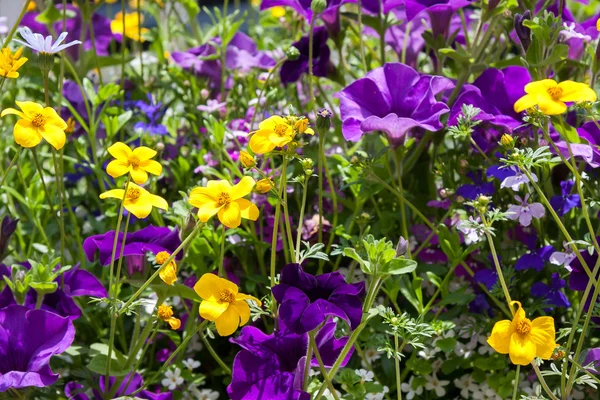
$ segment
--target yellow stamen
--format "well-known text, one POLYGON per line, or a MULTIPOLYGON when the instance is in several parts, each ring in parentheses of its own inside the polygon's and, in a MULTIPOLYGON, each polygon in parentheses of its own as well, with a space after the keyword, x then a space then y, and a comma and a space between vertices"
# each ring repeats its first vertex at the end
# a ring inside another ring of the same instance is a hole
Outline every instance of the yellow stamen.
POLYGON ((559 86, 554 86, 556 87, 551 87, 547 89, 548 94, 552 97, 553 100, 557 101, 561 98, 563 91, 559 86))
POLYGON ((44 126, 46 122, 46 118, 41 114, 37 114, 31 121, 33 126, 37 128, 40 128, 44 126))
POLYGON ((228 303, 233 303, 235 300, 235 296, 233 292, 229 289, 226 289, 220 293, 219 301, 223 303, 227 302, 228 303))
POLYGON ((230 194, 222 192, 218 197, 217 199, 217 203, 219 206, 223 206, 231 202, 230 194))
POLYGON ((141 195, 141 191, 137 188, 128 188, 126 198, 132 201, 133 201, 137 200, 141 195))
POLYGON ((532 326, 531 321, 526 318, 520 321, 519 321, 516 328, 516 332, 522 335, 526 335, 530 333, 532 326))

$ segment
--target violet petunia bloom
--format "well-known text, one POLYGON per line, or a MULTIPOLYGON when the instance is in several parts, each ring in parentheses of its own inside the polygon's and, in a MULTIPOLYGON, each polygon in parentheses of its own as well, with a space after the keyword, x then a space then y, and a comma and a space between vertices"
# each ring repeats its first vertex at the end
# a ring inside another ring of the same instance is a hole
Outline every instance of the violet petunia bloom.
POLYGON ((494 194, 495 190, 494 184, 491 182, 487 182, 483 180, 483 175, 481 171, 467 173, 466 176, 470 178, 473 182, 473 184, 466 184, 459 187, 456 191, 456 195, 463 197, 465 199, 471 200, 475 200, 480 195, 490 196, 494 194))
MULTIPOLYGON (((260 7, 260 11, 279 6, 285 6, 290 7, 296 11, 300 15, 307 19, 308 23, 312 21, 313 14, 311 7, 312 0, 262 0, 260 7)), ((322 17, 331 17, 332 14, 337 14, 338 8, 344 3, 351 2, 348 0, 326 0, 326 7, 320 15, 322 17)))
MULTIPOLYGON (((289 60, 283 63, 280 69, 280 79, 283 84, 287 84, 295 82, 299 80, 302 74, 309 72, 309 35, 303 37, 292 45, 299 50, 300 56, 295 60, 289 60)), ((327 29, 324 27, 315 27, 313 35, 313 76, 323 77, 327 76, 329 62, 330 60, 330 50, 327 44, 329 36, 327 29)))
POLYGON ((515 270, 519 271, 527 269, 534 269, 539 272, 543 269, 546 263, 550 261, 550 257, 555 251, 554 246, 548 245, 532 251, 523 255, 516 261, 515 266, 515 270))
MULTIPOLYGON (((86 400, 103 399, 102 393, 106 390, 105 378, 103 375, 99 377, 99 382, 98 386, 100 390, 94 389, 92 398, 85 394, 85 387, 77 382, 70 382, 65 385, 64 393, 68 400, 86 400)), ((137 390, 143 386, 143 377, 138 373, 134 373, 133 377, 129 374, 125 375, 122 380, 120 385, 116 390, 114 398, 120 398, 124 396, 132 396, 137 390)), ((147 390, 143 390, 135 394, 136 398, 151 400, 172 400, 172 392, 157 393, 147 390)), ((116 378, 111 376, 109 379, 109 389, 116 383, 116 378)))
POLYGON ((591 367, 585 369, 590 372, 597 375, 600 374, 600 348, 593 348, 588 350, 585 360, 581 365, 586 366, 591 365, 591 367))
POLYGON ((539 202, 533 203, 528 203, 529 195, 528 193, 523 200, 519 195, 515 195, 515 198, 519 204, 515 205, 510 205, 507 211, 509 213, 506 218, 513 220, 517 220, 518 218, 520 224, 525 227, 530 225, 533 217, 537 219, 542 218, 545 214, 545 209, 543 205, 539 202))
MULTIPOLYGON (((297 334, 289 331, 284 324, 280 324, 280 329, 269 336, 257 328, 250 326, 242 328, 239 337, 229 340, 243 348, 236 356, 232 370, 232 383, 226 388, 231 400, 255 400, 266 399, 289 400, 310 400, 310 395, 302 390, 308 343, 308 334, 297 334)), ((347 341, 347 337, 335 339, 335 322, 327 322, 314 337, 325 367, 331 367, 336 360, 347 341)), ((350 358, 352 350, 340 365, 345 366, 350 358)), ((314 355, 310 362, 312 366, 319 366, 314 355)))
POLYGON ((449 89, 454 88, 454 83, 448 79, 440 76, 421 75, 409 66, 399 63, 386 63, 383 67, 379 67, 367 73, 365 77, 357 80, 338 93, 340 100, 340 110, 343 123, 342 128, 345 139, 352 141, 358 141, 365 133, 375 131, 382 131, 386 133, 391 141, 396 144, 403 144, 407 133, 416 127, 429 131, 436 131, 442 129, 444 125, 439 121, 442 115, 448 113, 449 109, 446 104, 437 100, 435 96, 449 89))
POLYGON ((344 320, 353 330, 359 325, 362 317, 362 297, 366 291, 364 282, 348 284, 339 271, 315 276, 305 272, 299 264, 288 264, 280 273, 280 283, 272 288, 273 295, 280 305, 280 316, 284 323, 292 332, 301 333, 312 331, 329 317, 334 316, 344 320))
POLYGON ((0 262, 3 259, 5 254, 8 247, 9 242, 12 235, 16 229, 19 219, 14 219, 6 215, 2 219, 0 226, 0 262))
MULTIPOLYGON (((123 252, 123 256, 127 257, 134 256, 144 256, 149 252, 156 254, 162 251, 166 251, 172 253, 181 243, 178 228, 172 229, 165 227, 157 227, 150 225, 140 230, 128 234, 125 241, 125 246, 123 252)), ((101 265, 105 266, 109 265, 111 261, 115 231, 110 231, 106 233, 89 237, 84 240, 83 247, 85 254, 89 261, 93 261, 95 257, 96 252, 99 252, 99 261, 101 265)), ((117 243, 117 249, 115 259, 120 258, 123 234, 121 231, 117 243)), ((179 252, 175 258, 179 259, 183 258, 183 252, 179 252)))
POLYGON ((570 307, 570 303, 565 295, 561 290, 565 287, 565 280, 562 279, 558 273, 553 273, 550 286, 542 282, 534 282, 531 288, 531 294, 536 297, 546 299, 546 303, 551 306, 558 307, 563 307, 567 308, 570 307))
POLYGON ((554 196, 550 199, 550 203, 552 207, 556 212, 559 216, 563 216, 568 213, 572 208, 581 208, 581 200, 579 194, 571 194, 571 192, 575 183, 574 180, 567 180, 560 182, 561 191, 561 195, 554 196))
POLYGON ((27 387, 44 387, 54 384, 59 376, 51 371, 49 363, 52 356, 63 352, 72 344, 75 334, 75 328, 69 319, 45 310, 32 310, 24 306, 12 305, 0 310, 0 392, 4 392, 10 389, 19 389, 27 387))
MULTIPOLYGON (((589 143, 589 145, 586 145, 583 143, 577 145, 581 146, 588 146, 591 150, 591 157, 585 158, 584 159, 592 168, 596 168, 600 166, 600 130, 594 121, 590 121, 582 125, 577 131, 579 136, 583 139, 589 143)), ((566 156, 561 148, 561 152, 568 158, 569 157, 568 148, 566 156)), ((572 148, 575 144, 571 144, 572 148)))
POLYGON ((431 23, 432 30, 434 37, 440 35, 447 37, 449 32, 450 24, 452 16, 457 10, 467 6, 473 1, 471 0, 404 0, 407 21, 411 21, 424 15, 428 16, 431 23))

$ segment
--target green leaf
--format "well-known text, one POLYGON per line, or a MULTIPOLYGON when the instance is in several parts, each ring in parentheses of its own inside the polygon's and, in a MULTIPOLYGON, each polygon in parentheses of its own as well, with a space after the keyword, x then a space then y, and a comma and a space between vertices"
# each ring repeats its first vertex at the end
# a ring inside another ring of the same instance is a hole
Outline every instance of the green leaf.
POLYGON ((450 338, 445 338, 437 341, 435 345, 444 352, 449 352, 453 350, 456 346, 457 341, 455 338, 449 337, 450 338))
POLYGON ((554 65, 564 60, 568 57, 569 46, 565 44, 559 44, 554 46, 551 53, 549 57, 545 59, 541 62, 540 66, 547 66, 554 65))
POLYGON ((422 292, 420 296, 415 292, 415 287, 418 286, 418 291, 421 292, 420 284, 423 278, 417 278, 411 283, 410 279, 406 276, 402 276, 398 286, 400 291, 407 301, 408 300, 419 313, 421 311, 422 297, 422 292))
MULTIPOLYGON (((87 366, 88 369, 93 372, 102 375, 106 374, 108 355, 100 354, 96 354, 90 361, 87 366)), ((109 372, 111 376, 121 377, 127 375, 130 371, 131 367, 128 370, 124 369, 122 365, 118 360, 116 356, 113 351, 113 355, 111 357, 110 371, 109 372)))
POLYGON ((62 17, 62 12, 55 7, 54 2, 47 2, 45 10, 36 17, 35 20, 37 22, 44 25, 48 24, 52 24, 63 18, 62 17))
POLYGON ((475 298, 475 294, 466 294, 463 290, 456 292, 452 292, 445 296, 438 304, 438 306, 453 305, 465 305, 471 302, 475 298))
POLYGON ((57 290, 58 286, 59 285, 55 282, 32 282, 28 285, 39 293, 47 294, 52 293, 53 293, 57 290))
POLYGON ((371 266, 369 262, 362 259, 358 254, 354 248, 344 248, 343 253, 344 255, 353 259, 359 263, 360 268, 365 274, 370 275, 372 274, 371 266))
POLYGON ((434 273, 430 271, 427 271, 426 274, 428 278, 435 286, 439 288, 441 286, 442 280, 441 278, 434 273))
POLYGON ((97 105, 99 104, 98 100, 98 96, 94 87, 92 83, 88 78, 84 78, 83 80, 83 84, 84 90, 89 100, 93 105, 97 105))
POLYGON ((568 142, 573 143, 583 143, 577 132, 575 128, 568 124, 562 124, 559 117, 552 117, 552 123, 554 127, 562 136, 566 138, 568 142))
POLYGON ((182 298, 198 302, 202 300, 195 291, 191 288, 183 284, 177 283, 171 286, 165 284, 161 282, 160 284, 154 284, 149 286, 157 292, 163 293, 168 297, 178 296, 182 298))
POLYGON ((416 261, 404 258, 395 258, 390 261, 385 265, 383 267, 381 272, 382 274, 397 275, 401 275, 411 273, 416 269, 417 265, 416 261))

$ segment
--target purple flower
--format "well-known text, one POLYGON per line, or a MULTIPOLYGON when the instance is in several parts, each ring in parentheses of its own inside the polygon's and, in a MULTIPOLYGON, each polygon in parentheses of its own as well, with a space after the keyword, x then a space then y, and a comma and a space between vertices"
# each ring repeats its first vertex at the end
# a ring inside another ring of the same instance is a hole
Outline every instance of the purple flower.
POLYGON ((226 102, 220 102, 217 100, 212 99, 208 99, 206 103, 206 105, 201 105, 197 106, 198 111, 203 111, 209 113, 225 111, 226 106, 226 102))
POLYGON ((549 285, 539 281, 534 283, 531 288, 531 294, 536 297, 546 299, 546 304, 556 307, 570 307, 570 303, 567 298, 561 290, 561 289, 565 287, 565 280, 561 279, 559 273, 553 273, 552 276, 551 284, 549 285))
MULTIPOLYGON (((569 286, 571 290, 579 291, 583 292, 585 289, 589 281, 589 278, 582 265, 579 259, 575 258, 570 265, 572 269, 569 278, 569 286)), ((586 249, 580 252, 582 256, 588 267, 593 268, 593 267, 597 261, 597 254, 590 255, 586 249)), ((600 237, 597 237, 597 240, 600 240, 600 237)), ((598 276, 595 278, 598 279, 598 276)))
POLYGON ((476 272, 474 276, 474 280, 479 283, 483 284, 489 290, 491 290, 498 280, 498 276, 495 270, 488 269, 483 269, 476 272))
POLYGON ((207 78, 209 82, 209 86, 214 89, 220 88, 221 70, 221 65, 219 60, 213 59, 200 59, 216 55, 216 50, 213 44, 207 43, 198 47, 190 49, 186 51, 176 51, 171 54, 171 57, 175 63, 184 69, 194 73, 196 75, 207 78))
POLYGON ((280 309, 280 316, 284 323, 292 332, 299 333, 309 332, 325 321, 330 316, 336 316, 343 320, 353 329, 359 325, 362 317, 362 303, 361 299, 365 291, 365 286, 364 282, 352 284, 347 284, 342 274, 337 271, 316 276, 306 273, 299 264, 288 264, 280 273, 280 283, 271 289, 277 302, 281 304, 280 309))
MULTIPOLYGON (((261 11, 277 6, 287 6, 293 8, 297 13, 306 18, 308 22, 312 21, 313 13, 311 9, 311 4, 312 0, 263 0, 260 7, 261 11)), ((326 0, 326 7, 321 14, 322 17, 324 14, 328 16, 334 12, 337 14, 337 9, 340 5, 350 1, 348 0, 326 0)))
POLYGON ((549 262, 551 256, 555 251, 553 246, 549 245, 540 248, 523 255, 519 258, 515 264, 515 270, 519 271, 531 268, 539 272, 544 268, 546 262, 549 262))
MULTIPOLYGON (((529 183, 529 179, 518 167, 514 166, 507 166, 500 164, 489 167, 486 172, 487 176, 492 176, 501 181, 501 188, 507 187, 511 187, 512 190, 517 191, 520 189, 521 184, 525 184, 529 183)), ((533 173, 531 173, 534 182, 537 182, 538 180, 537 176, 533 173)))
MULTIPOLYGON (((243 348, 236 356, 233 364, 232 383, 226 388, 231 400, 255 400, 266 399, 289 400, 310 400, 310 395, 302 390, 308 342, 308 334, 298 334, 290 332, 283 323, 280 330, 268 336, 257 328, 250 326, 244 327, 237 338, 229 340, 243 348)), ((348 339, 347 337, 336 339, 334 335, 336 324, 332 322, 327 322, 316 335, 315 341, 325 367, 331 367, 334 363, 348 339)), ((311 366, 318 366, 315 356, 311 360, 311 366)), ((343 367, 350 358, 350 353, 342 363, 343 367)))
POLYGON ((134 129, 138 131, 146 132, 152 135, 168 135, 168 130, 161 122, 166 109, 161 102, 154 102, 152 94, 148 93, 147 95, 148 103, 140 100, 133 103, 141 112, 141 114, 146 116, 149 122, 140 121, 135 124, 134 129))
POLYGON ((576 260, 576 256, 572 249, 564 242, 564 246, 566 250, 565 252, 556 251, 551 254, 549 260, 553 264, 562 266, 569 271, 573 271, 570 265, 572 261, 576 260))
MULTIPOLYGON (((150 225, 150 226, 128 234, 125 241, 123 256, 143 256, 149 252, 156 254, 162 251, 166 251, 172 253, 181 243, 178 228, 172 229, 165 227, 157 227, 150 225)), ((105 266, 110 264, 112 254, 115 231, 110 231, 106 233, 89 237, 84 240, 83 247, 85 254, 89 261, 93 261, 95 257, 96 252, 99 251, 99 261, 101 265, 105 266)), ((119 259, 124 234, 120 231, 117 243, 117 249, 115 259, 119 259)), ((180 252, 176 258, 181 259, 184 253, 180 252)))
POLYGON ((459 187, 456 191, 456 195, 461 196, 466 199, 474 200, 480 195, 490 196, 494 194, 495 190, 493 182, 486 182, 482 179, 483 175, 481 171, 474 172, 470 172, 465 175, 472 180, 474 184, 466 184, 459 187))
POLYGON ((510 205, 508 209, 508 213, 507 218, 514 220, 518 219, 520 224, 525 227, 530 225, 533 218, 539 219, 545 215, 545 211, 544 206, 540 203, 528 203, 529 194, 527 194, 523 200, 519 195, 515 195, 515 199, 521 204, 515 205, 510 205))
POLYGON ((0 224, 0 262, 4 257, 4 255, 8 246, 10 238, 16 229, 19 219, 14 219, 8 216, 4 216, 0 224))
POLYGON ((560 183, 561 191, 561 195, 554 196, 550 199, 550 203, 553 208, 559 216, 563 216, 568 213, 571 209, 576 208, 581 208, 581 202, 579 194, 571 194, 571 191, 575 183, 574 180, 566 180, 561 182, 560 183))
POLYGON ((430 131, 434 131, 444 128, 439 118, 449 110, 446 104, 437 100, 435 96, 448 89, 452 89, 454 85, 449 79, 438 76, 421 75, 409 66, 398 63, 388 63, 383 66, 370 71, 365 77, 354 82, 339 93, 341 117, 343 121, 342 129, 345 139, 352 141, 358 141, 365 133, 379 130, 385 132, 394 143, 403 143, 406 135, 410 130, 418 127, 430 131))
MULTIPOLYGON (((100 392, 96 389, 93 390, 94 396, 91 398, 84 393, 85 388, 82 384, 73 381, 66 384, 64 391, 66 397, 70 400, 86 400, 101 399, 103 398, 102 394, 106 388, 104 376, 99 376, 99 386, 100 392)), ((119 387, 116 391, 114 396, 120 398, 124 396, 131 395, 143 385, 143 379, 141 375, 135 372, 132 378, 130 373, 124 376, 119 387)), ((143 390, 135 395, 137 398, 151 400, 171 400, 173 395, 169 392, 157 393, 147 390, 143 390)), ((116 381, 116 378, 111 376, 109 379, 109 388, 111 390, 116 381)))
MULTIPOLYGON (((592 120, 582 125, 577 131, 579 136, 587 141, 590 145, 580 144, 577 145, 581 146, 586 146, 590 147, 592 152, 591 157, 584 157, 584 159, 592 168, 596 168, 600 166, 600 129, 592 120)), ((570 144, 574 153, 573 146, 576 144, 570 144)), ((567 152, 566 156, 569 156, 567 148, 567 152)))
POLYGON ((59 374, 54 374, 50 368, 49 361, 52 356, 64 352, 73 342, 75 334, 75 328, 69 319, 44 310, 33 310, 17 304, 0 309, 0 392, 4 392, 10 389, 18 389, 28 387, 43 387, 51 385, 57 381, 59 374))
POLYGON ((600 348, 593 348, 588 350, 583 366, 586 366, 592 364, 592 368, 587 368, 588 371, 594 374, 600 374, 600 348))
MULTIPOLYGON (((267 70, 275 66, 276 62, 268 55, 264 51, 259 51, 257 46, 253 39, 242 32, 237 32, 228 44, 226 52, 226 68, 234 70, 238 70, 243 73, 247 73, 255 68, 265 70, 267 70)), ((220 42, 218 38, 216 42, 220 42)))
POLYGON ((451 18, 454 12, 459 9, 465 7, 470 4, 471 0, 405 0, 405 9, 408 22, 426 13, 430 19, 434 36, 442 35, 446 37, 449 32, 451 18))
MULTIPOLYGON (((289 60, 283 63, 280 70, 280 78, 282 83, 286 84, 298 81, 303 73, 308 73, 309 69, 309 36, 304 36, 292 45, 301 52, 297 60, 289 60)), ((326 27, 318 27, 314 29, 313 38, 313 76, 326 77, 330 56, 330 50, 327 44, 329 36, 326 27)))
POLYGON ((473 219, 473 216, 469 216, 469 219, 460 221, 456 227, 460 231, 465 235, 464 242, 468 245, 481 241, 483 237, 483 232, 479 226, 481 221, 479 217, 473 219))

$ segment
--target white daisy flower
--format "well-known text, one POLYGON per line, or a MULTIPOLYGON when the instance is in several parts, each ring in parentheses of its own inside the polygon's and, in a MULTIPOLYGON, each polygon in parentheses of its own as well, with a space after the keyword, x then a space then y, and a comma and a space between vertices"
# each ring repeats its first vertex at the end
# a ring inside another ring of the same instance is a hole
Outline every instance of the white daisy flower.
POLYGON ((412 400, 416 395, 420 396, 423 392, 423 386, 419 386, 415 389, 413 389, 413 386, 414 376, 411 376, 408 383, 405 382, 401 384, 401 391, 407 393, 406 398, 408 400, 412 400))
POLYGON ((62 44, 62 43, 68 34, 67 32, 62 32, 56 41, 52 44, 53 38, 51 35, 45 37, 38 33, 33 33, 30 28, 26 27, 19 28, 19 32, 24 41, 17 39, 13 39, 14 41, 32 49, 40 53, 55 54, 65 49, 82 43, 81 41, 77 40, 62 44))

